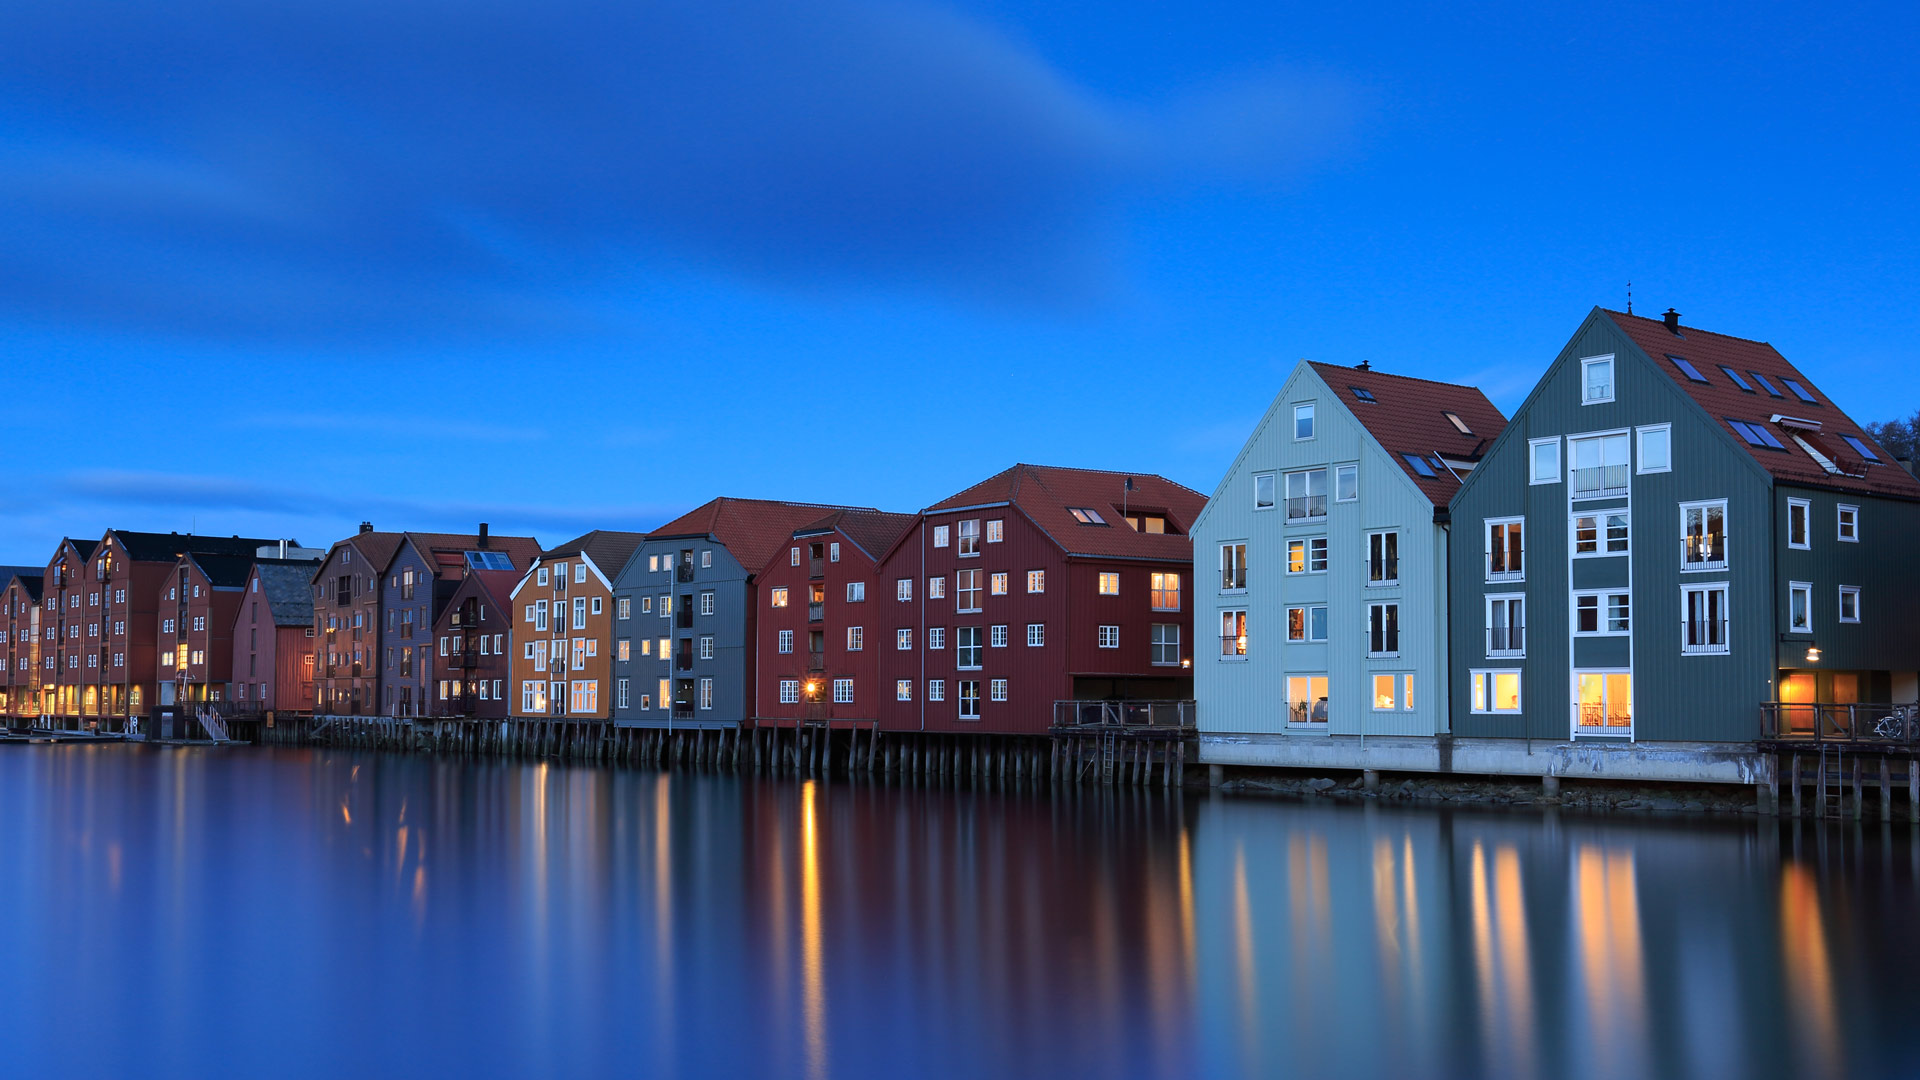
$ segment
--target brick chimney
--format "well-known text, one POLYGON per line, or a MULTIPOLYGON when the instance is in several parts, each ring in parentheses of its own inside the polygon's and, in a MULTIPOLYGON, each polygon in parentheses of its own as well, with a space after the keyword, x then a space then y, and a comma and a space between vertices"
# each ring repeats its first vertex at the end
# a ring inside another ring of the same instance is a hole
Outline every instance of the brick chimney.
POLYGON ((369 533, 373 531, 373 527, 370 521, 364 521, 360 523, 359 532, 361 534, 369 533))
POLYGON ((477 547, 481 550, 486 550, 489 546, 489 525, 485 522, 479 523, 477 538, 477 547))
POLYGON ((1680 337, 1680 329, 1679 325, 1680 315, 1676 310, 1670 307, 1665 313, 1663 317, 1665 325, 1669 332, 1680 337))

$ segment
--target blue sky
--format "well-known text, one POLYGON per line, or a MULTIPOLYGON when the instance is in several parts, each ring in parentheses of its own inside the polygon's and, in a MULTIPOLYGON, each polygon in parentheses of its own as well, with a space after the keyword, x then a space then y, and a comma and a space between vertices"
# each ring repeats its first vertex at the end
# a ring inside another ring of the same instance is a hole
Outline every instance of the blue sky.
POLYGON ((60 536, 118 527, 292 536, 322 545, 368 518, 381 528, 491 527, 556 542, 588 527, 647 528, 718 493, 917 509, 1017 460, 1154 472, 1209 491, 1292 364, 1301 357, 1474 383, 1511 410, 1592 305, 1677 308, 1695 325, 1773 342, 1861 421, 1908 415, 1920 406, 1916 19, 1911 8, 1745 4, 1329 6, 1096 3, 474 3, 469 0, 234 0, 166 5, 74 0, 9 8, 0 46, 0 384, 13 408, 0 474, 0 562, 43 562, 60 536))

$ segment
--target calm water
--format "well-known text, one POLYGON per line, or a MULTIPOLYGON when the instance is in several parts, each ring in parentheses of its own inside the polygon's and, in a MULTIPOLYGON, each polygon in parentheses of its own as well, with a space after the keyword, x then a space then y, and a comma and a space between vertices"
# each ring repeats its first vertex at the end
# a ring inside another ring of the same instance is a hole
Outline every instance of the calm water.
POLYGON ((0 1058, 9 1076, 1147 1076, 1576 1076, 1895 1075, 1920 1072, 1920 851, 1906 829, 1763 830, 1741 824, 1621 822, 1207 798, 985 795, 312 751, 0 746, 0 1058))

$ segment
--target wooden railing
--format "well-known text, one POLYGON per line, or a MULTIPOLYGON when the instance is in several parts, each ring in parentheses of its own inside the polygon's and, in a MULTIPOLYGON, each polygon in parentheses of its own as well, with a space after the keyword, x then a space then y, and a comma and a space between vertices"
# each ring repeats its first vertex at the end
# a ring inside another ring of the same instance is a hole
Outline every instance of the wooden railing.
POLYGON ((1195 727, 1195 702, 1188 700, 1069 700, 1055 702, 1053 724, 1056 730, 1081 728, 1120 727, 1140 729, 1191 730, 1195 727))
POLYGON ((1761 738, 1769 740, 1920 745, 1920 706, 1877 703, 1806 703, 1766 702, 1761 705, 1761 738))

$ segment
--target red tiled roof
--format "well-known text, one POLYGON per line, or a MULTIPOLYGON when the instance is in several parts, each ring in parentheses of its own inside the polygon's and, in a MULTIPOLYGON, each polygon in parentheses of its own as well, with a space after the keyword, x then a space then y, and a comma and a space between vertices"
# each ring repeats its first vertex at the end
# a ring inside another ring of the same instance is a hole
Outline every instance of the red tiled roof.
POLYGON ((473 570, 467 577, 474 582, 473 587, 482 591, 503 610, 507 610, 512 593, 523 575, 522 571, 494 570, 473 570))
POLYGON ((971 506, 1005 502, 1015 505, 1069 555, 1187 561, 1192 557, 1188 532, 1207 502, 1205 495, 1158 475, 1017 464, 926 509, 927 514, 971 506), (1137 533, 1122 518, 1123 502, 1126 510, 1164 513, 1178 532, 1165 534, 1137 533), (1108 524, 1085 525, 1073 516, 1070 508, 1092 509, 1108 524), (1135 483, 1132 492, 1124 489, 1129 477, 1135 483))
MULTIPOLYGON (((471 550, 481 550, 478 534, 427 533, 410 531, 403 534, 421 552, 437 575, 449 570, 462 571, 465 566, 464 552, 471 550)), ((511 560, 515 569, 523 573, 542 552, 537 538, 490 534, 485 550, 504 552, 511 560)), ((398 544, 388 556, 389 563, 398 550, 398 544)), ((387 563, 380 563, 384 571, 387 563)))
POLYGON ((1778 481, 1909 498, 1920 498, 1920 482, 1895 463, 1889 454, 1770 344, 1701 330, 1683 323, 1678 336, 1668 330, 1663 321, 1601 309, 1648 357, 1713 418, 1724 434, 1746 449, 1778 481), (1843 471, 1830 472, 1792 440, 1792 433, 1768 420, 1776 414, 1820 422, 1821 430, 1807 440, 1828 457, 1843 471), (1785 449, 1754 447, 1725 424, 1728 418, 1756 424, 1773 434, 1785 449), (1843 440, 1846 435, 1861 440, 1881 458, 1878 464, 1867 462, 1843 440), (1669 357, 1685 358, 1708 380, 1695 383, 1669 357), (1804 403, 1782 382, 1790 378, 1804 387, 1819 404, 1804 403), (1752 393, 1740 390, 1721 368, 1733 368, 1754 388, 1752 393), (1784 396, 1772 397, 1751 375, 1757 371, 1784 396))
POLYGON ((1308 362, 1372 436, 1435 506, 1446 506, 1462 483, 1449 468, 1434 468, 1435 476, 1421 476, 1404 455, 1430 459, 1436 454, 1468 459, 1485 450, 1506 427, 1506 418, 1477 388, 1324 363, 1308 362), (1445 417, 1445 412, 1453 412, 1469 427, 1471 434, 1463 434, 1445 417), (1362 402, 1352 391, 1357 387, 1371 392, 1374 402, 1362 402))
POLYGON ((795 531, 835 510, 873 510, 869 508, 719 497, 651 531, 648 536, 653 539, 710 536, 726 547, 732 557, 751 573, 757 573, 792 536, 795 531))
POLYGON ((882 558, 887 552, 918 520, 918 515, 872 510, 847 509, 838 510, 796 530, 794 535, 838 530, 876 561, 882 558))

